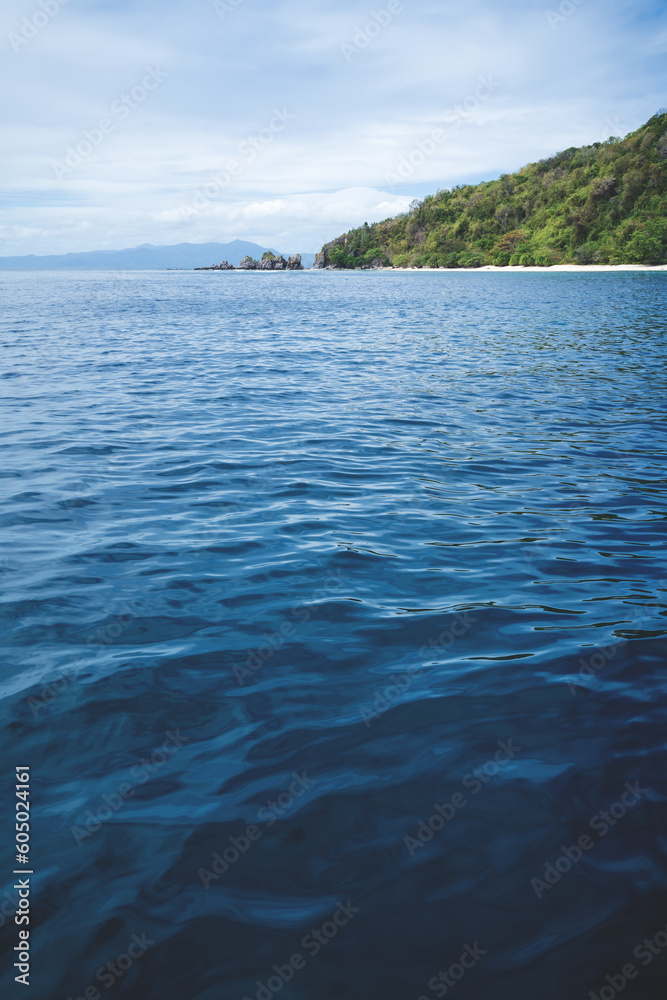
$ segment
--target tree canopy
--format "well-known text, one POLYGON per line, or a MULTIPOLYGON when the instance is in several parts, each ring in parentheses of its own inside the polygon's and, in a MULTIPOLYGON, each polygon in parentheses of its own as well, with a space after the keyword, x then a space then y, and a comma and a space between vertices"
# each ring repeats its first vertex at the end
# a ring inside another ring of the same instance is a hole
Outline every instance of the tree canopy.
POLYGON ((667 112, 662 110, 636 131, 622 139, 614 137, 579 148, 573 147, 496 180, 444 190, 413 203, 406 213, 373 225, 365 224, 324 245, 319 265, 358 269, 391 264, 395 267, 479 267, 487 264, 548 266, 561 263, 650 264, 667 263, 667 112))

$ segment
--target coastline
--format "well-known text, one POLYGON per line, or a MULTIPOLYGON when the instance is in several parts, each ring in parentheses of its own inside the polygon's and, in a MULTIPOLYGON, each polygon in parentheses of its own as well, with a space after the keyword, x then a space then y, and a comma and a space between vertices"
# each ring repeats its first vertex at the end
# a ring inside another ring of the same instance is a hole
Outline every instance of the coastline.
MULTIPOLYGON (((559 264, 547 267, 543 266, 534 266, 510 265, 506 266, 486 265, 477 268, 469 267, 464 268, 428 267, 392 267, 338 268, 334 267, 314 268, 316 267, 302 268, 302 272, 337 273, 467 273, 473 274, 482 272, 489 273, 560 273, 623 272, 647 273, 667 271, 667 264, 651 265, 638 264, 594 265, 559 264)), ((250 273, 260 270, 264 273, 282 273, 282 270, 248 269, 236 267, 228 269, 232 273, 250 273)), ((228 270, 216 267, 202 267, 193 269, 198 272, 228 270)), ((169 270, 177 270, 184 271, 189 269, 174 268, 169 270)))
POLYGON ((510 265, 506 266, 487 265, 477 268, 442 268, 426 267, 418 268, 414 267, 404 268, 377 268, 382 271, 433 272, 480 273, 480 272, 507 273, 579 273, 602 272, 646 272, 667 271, 667 264, 653 265, 635 264, 601 265, 592 264, 588 265, 562 264, 547 267, 535 266, 510 265))

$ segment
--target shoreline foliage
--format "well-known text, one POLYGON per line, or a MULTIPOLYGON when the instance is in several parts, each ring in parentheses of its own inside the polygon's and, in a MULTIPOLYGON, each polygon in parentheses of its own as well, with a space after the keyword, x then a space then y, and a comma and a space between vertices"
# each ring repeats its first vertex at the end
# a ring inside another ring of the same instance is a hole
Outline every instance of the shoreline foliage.
POLYGON ((614 137, 579 148, 573 147, 493 181, 460 186, 414 201, 406 213, 373 225, 366 223, 325 245, 314 266, 347 269, 382 267, 477 267, 488 265, 550 266, 554 264, 667 264, 667 111, 662 110, 636 131, 621 139, 614 137))

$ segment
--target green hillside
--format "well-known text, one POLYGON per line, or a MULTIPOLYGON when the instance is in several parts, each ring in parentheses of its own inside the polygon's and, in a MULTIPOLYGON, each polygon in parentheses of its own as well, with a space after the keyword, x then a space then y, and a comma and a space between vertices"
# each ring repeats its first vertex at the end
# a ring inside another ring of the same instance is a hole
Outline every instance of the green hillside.
POLYGON ((562 263, 643 263, 648 264, 667 263, 667 113, 662 111, 624 139, 613 138, 578 148, 571 148, 494 181, 442 190, 412 204, 409 211, 392 219, 355 229, 327 244, 316 259, 315 267, 358 268, 386 265, 397 267, 479 267, 487 264, 547 266, 562 263))

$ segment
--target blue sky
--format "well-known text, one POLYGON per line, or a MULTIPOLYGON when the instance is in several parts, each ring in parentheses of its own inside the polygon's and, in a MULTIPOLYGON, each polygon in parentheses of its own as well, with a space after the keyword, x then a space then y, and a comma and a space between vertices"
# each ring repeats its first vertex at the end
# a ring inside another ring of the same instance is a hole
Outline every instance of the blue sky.
POLYGON ((495 177, 557 150, 630 132, 667 103, 667 4, 643 0, 467 0, 466 4, 428 0, 378 0, 377 4, 347 0, 179 0, 5 0, 0 17, 3 92, 0 218, 0 254, 53 253, 160 243, 247 239, 289 251, 311 251, 352 226, 403 211, 414 197, 460 183, 495 177))

